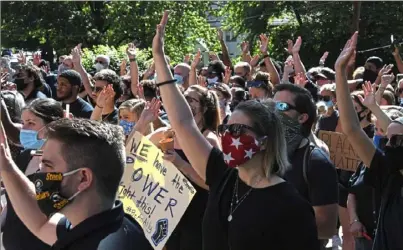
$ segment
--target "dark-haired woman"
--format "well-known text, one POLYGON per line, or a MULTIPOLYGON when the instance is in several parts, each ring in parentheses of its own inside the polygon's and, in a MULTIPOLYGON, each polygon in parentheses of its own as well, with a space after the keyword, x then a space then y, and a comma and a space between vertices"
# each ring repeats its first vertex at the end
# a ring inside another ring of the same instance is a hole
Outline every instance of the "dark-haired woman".
MULTIPOLYGON (((32 155, 31 152, 40 149, 43 145, 45 141, 46 125, 56 120, 64 117, 64 111, 60 103, 50 98, 45 98, 41 99, 37 99, 33 101, 23 109, 21 117, 22 127, 19 133, 19 139, 17 143, 23 146, 24 149, 17 158, 16 163, 19 168, 27 175, 34 173, 39 169, 40 159, 40 155, 32 155)), ((30 232, 16 214, 7 196, 7 203, 6 214, 4 226, 2 227, 3 237, 3 245, 8 250, 19 250, 23 249, 38 250, 45 250, 51 248, 40 240, 30 232)), ((7 110, 3 110, 3 112, 7 112, 7 110)), ((6 122, 11 123, 11 121, 6 122)))

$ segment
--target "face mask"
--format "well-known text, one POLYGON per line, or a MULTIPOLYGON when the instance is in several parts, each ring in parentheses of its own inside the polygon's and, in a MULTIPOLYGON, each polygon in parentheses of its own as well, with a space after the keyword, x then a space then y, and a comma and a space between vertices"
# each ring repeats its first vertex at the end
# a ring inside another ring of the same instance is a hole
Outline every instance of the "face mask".
POLYGON ((359 112, 357 112, 357 115, 360 122, 365 118, 365 116, 361 117, 361 114, 367 110, 365 109, 359 112))
POLYGON ((253 157, 257 153, 261 151, 261 147, 259 142, 252 136, 246 134, 242 134, 237 137, 232 136, 230 132, 225 132, 221 139, 222 143, 222 151, 224 154, 224 159, 227 165, 231 167, 236 167, 240 166, 245 163, 253 157))
POLYGON ((304 137, 301 132, 301 128, 302 128, 301 124, 296 120, 283 113, 280 111, 278 111, 279 117, 283 126, 285 134, 285 137, 287 145, 287 152, 290 159, 293 155, 295 151, 299 146, 301 142, 304 137))
POLYGON ((176 82, 176 84, 183 84, 184 82, 184 78, 180 75, 174 74, 174 79, 178 80, 176 82))
POLYGON ((132 130, 135 125, 135 122, 129 122, 125 120, 120 120, 120 126, 122 126, 124 131, 124 133, 127 137, 131 132, 132 130))
POLYGON ((218 77, 217 76, 213 78, 207 78, 208 84, 212 84, 218 82, 218 77))
POLYGON ((363 78, 364 82, 367 81, 371 81, 369 82, 374 83, 376 80, 378 76, 378 74, 371 70, 365 69, 363 74, 363 78))
POLYGON ((38 131, 31 130, 21 129, 20 134, 20 138, 19 138, 21 143, 25 150, 26 149, 36 149, 34 150, 40 149, 43 145, 45 141, 44 139, 38 139, 38 134, 43 128, 38 131))
POLYGON ((373 140, 374 144, 378 150, 384 151, 386 144, 388 140, 386 137, 379 135, 374 135, 373 140))
POLYGON ((328 100, 330 101, 325 102, 325 104, 327 108, 335 106, 334 105, 334 104, 332 100, 328 100))
POLYGON ((103 69, 105 69, 105 66, 102 64, 98 62, 99 63, 96 63, 93 67, 95 68, 96 72, 98 72, 102 70, 103 69))
POLYGON ((64 177, 71 175, 79 171, 81 169, 77 169, 66 173, 48 173, 38 172, 33 174, 27 177, 35 184, 37 203, 40 209, 46 216, 50 217, 55 213, 59 211, 72 201, 80 192, 79 190, 69 198, 67 198, 61 194, 61 184, 64 177))
POLYGON ((21 91, 25 89, 27 85, 26 86, 24 78, 16 78, 14 81, 14 82, 16 85, 17 91, 21 91))

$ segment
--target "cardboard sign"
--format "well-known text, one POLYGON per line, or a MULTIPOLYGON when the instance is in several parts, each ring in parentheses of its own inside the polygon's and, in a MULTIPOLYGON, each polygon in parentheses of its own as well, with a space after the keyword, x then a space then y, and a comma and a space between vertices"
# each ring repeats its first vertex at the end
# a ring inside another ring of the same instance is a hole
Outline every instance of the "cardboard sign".
POLYGON ((361 161, 359 157, 354 150, 348 139, 344 134, 335 132, 325 131, 320 130, 318 138, 325 142, 329 148, 330 154, 330 158, 337 168, 350 171, 355 171, 361 161))
POLYGON ((126 146, 126 167, 120 185, 117 196, 123 203, 125 212, 133 217, 142 227, 145 235, 153 247, 157 250, 163 249, 166 242, 181 218, 196 192, 193 186, 171 162, 163 161, 162 157, 163 153, 151 142, 137 131, 126 146))

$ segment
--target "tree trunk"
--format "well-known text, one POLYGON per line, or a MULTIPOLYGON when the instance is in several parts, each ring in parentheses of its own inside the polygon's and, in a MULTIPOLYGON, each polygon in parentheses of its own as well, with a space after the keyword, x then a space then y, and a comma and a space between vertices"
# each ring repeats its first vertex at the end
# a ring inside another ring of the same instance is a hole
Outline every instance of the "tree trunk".
POLYGON ((351 27, 351 33, 354 33, 355 31, 359 31, 360 14, 361 10, 361 1, 354 1, 353 4, 353 13, 351 27))

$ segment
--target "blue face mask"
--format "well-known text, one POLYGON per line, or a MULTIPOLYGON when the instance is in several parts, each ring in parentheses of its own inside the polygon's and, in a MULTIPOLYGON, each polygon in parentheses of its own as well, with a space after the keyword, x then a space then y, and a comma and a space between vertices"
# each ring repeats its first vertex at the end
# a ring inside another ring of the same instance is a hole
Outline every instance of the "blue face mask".
POLYGON ((374 135, 373 140, 374 144, 378 150, 384 151, 386 144, 388 140, 388 138, 384 136, 378 135, 374 135))
POLYGON ((330 101, 325 102, 326 107, 329 107, 327 108, 332 107, 334 106, 334 104, 332 100, 328 100, 330 101))
POLYGON ((129 122, 125 120, 120 120, 119 125, 123 128, 124 132, 124 135, 127 136, 131 133, 132 130, 135 125, 135 122, 129 122))
POLYGON ((40 130, 38 131, 21 129, 20 134, 20 138, 19 138, 21 143, 25 150, 26 149, 32 149, 36 150, 40 149, 43 145, 45 141, 44 139, 38 139, 38 133, 40 130))
POLYGON ((183 76, 176 74, 174 74, 174 79, 178 80, 176 82, 176 84, 183 84, 184 83, 184 79, 183 76))

